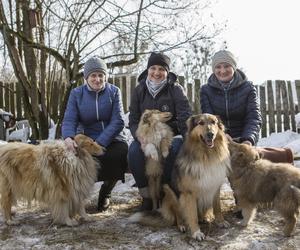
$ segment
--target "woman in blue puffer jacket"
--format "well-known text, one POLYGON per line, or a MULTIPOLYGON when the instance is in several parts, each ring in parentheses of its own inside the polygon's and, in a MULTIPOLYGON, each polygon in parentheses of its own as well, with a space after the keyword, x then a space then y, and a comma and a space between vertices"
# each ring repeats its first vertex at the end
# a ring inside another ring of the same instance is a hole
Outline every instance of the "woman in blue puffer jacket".
POLYGON ((104 181, 99 193, 98 206, 98 211, 105 211, 109 206, 109 198, 112 190, 118 180, 124 180, 124 174, 127 167, 127 157, 128 147, 124 131, 124 116, 123 107, 120 90, 119 88, 107 82, 107 67, 104 61, 97 57, 92 57, 84 64, 84 76, 86 83, 72 90, 70 94, 62 125, 62 135, 68 148, 74 152, 77 145, 73 139, 77 133, 82 133, 88 136, 94 140, 100 145, 106 149, 104 155, 97 157, 100 163, 101 167, 98 171, 98 181, 104 181))
POLYGON ((252 82, 248 81, 246 76, 242 71, 238 69, 234 55, 230 51, 223 50, 216 52, 212 59, 212 67, 213 73, 209 78, 207 83, 201 87, 200 98, 202 113, 209 113, 220 116, 225 126, 227 135, 241 143, 246 143, 251 145, 255 145, 258 139, 262 121, 258 99, 257 91, 252 82))

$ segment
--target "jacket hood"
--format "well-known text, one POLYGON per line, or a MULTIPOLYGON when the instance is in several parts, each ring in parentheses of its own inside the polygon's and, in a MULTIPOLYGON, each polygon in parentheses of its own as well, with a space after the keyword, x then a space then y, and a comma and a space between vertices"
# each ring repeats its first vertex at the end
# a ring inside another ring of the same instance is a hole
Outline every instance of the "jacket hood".
MULTIPOLYGON (((177 80, 177 75, 175 73, 171 72, 169 72, 167 77, 168 79, 168 83, 172 84, 176 82, 177 80)), ((138 77, 138 82, 140 83, 144 80, 146 80, 148 74, 148 70, 147 69, 143 71, 138 77)))
MULTIPOLYGON (((247 77, 244 72, 240 71, 242 70, 237 69, 234 74, 234 79, 229 88, 230 89, 236 88, 237 87, 243 84, 243 83, 248 81, 247 77)), ((208 85, 209 85, 216 88, 223 89, 222 85, 216 77, 214 73, 209 77, 208 81, 208 85)))

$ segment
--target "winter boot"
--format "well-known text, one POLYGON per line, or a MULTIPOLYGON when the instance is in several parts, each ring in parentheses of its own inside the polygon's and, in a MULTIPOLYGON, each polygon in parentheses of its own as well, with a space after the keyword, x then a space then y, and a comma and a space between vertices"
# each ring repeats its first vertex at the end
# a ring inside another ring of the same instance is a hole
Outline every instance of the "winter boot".
POLYGON ((111 180, 107 181, 104 181, 99 192, 99 194, 97 210, 100 212, 104 211, 108 209, 110 205, 110 202, 111 192, 115 185, 117 181, 115 180, 111 180))

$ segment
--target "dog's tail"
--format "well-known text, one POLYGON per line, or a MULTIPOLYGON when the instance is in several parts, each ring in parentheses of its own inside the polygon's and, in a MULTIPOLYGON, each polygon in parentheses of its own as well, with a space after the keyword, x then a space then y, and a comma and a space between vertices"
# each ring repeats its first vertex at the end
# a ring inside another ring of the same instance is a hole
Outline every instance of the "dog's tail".
POLYGON ((300 202, 300 191, 299 187, 292 185, 290 185, 290 187, 294 192, 295 196, 296 195, 298 202, 300 202))
POLYGON ((158 209, 159 210, 138 212, 129 217, 129 221, 134 223, 138 223, 142 225, 156 227, 168 227, 174 225, 176 221, 180 216, 178 199, 175 194, 170 187, 166 184, 164 185, 163 186, 163 193, 164 193, 162 201, 162 206, 158 209))
POLYGON ((151 211, 148 211, 138 212, 129 217, 129 222, 141 224, 140 225, 155 227, 162 228, 167 227, 172 225, 172 223, 164 218, 162 214, 159 210, 155 210, 151 211))

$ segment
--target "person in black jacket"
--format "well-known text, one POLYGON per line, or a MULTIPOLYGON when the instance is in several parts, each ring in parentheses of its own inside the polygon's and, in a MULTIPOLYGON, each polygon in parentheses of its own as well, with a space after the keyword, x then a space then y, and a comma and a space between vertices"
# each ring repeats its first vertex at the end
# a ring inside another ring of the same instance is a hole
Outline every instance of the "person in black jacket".
POLYGON ((169 154, 165 161, 162 181, 165 183, 169 183, 171 179, 171 173, 175 162, 175 158, 183 142, 183 137, 187 130, 186 121, 191 114, 191 109, 187 98, 181 86, 177 82, 177 76, 169 70, 170 60, 165 54, 152 52, 148 60, 147 69, 142 72, 138 79, 139 83, 134 90, 131 98, 129 120, 129 127, 134 140, 129 147, 128 158, 129 167, 133 175, 140 193, 143 199, 141 210, 152 210, 152 202, 149 195, 147 180, 145 173, 145 157, 140 144, 136 137, 136 132, 140 118, 145 109, 154 109, 171 112, 173 115, 172 119, 166 123, 172 128, 175 136, 172 142, 169 154))
POLYGON ((247 77, 241 70, 237 69, 237 64, 234 56, 230 51, 222 50, 215 53, 215 54, 212 58, 212 68, 213 72, 209 78, 207 83, 201 87, 200 98, 202 113, 208 113, 220 116, 225 126, 227 135, 236 141, 241 143, 245 143, 251 145, 255 145, 258 140, 262 121, 258 99, 257 91, 252 82, 248 81, 247 77))

